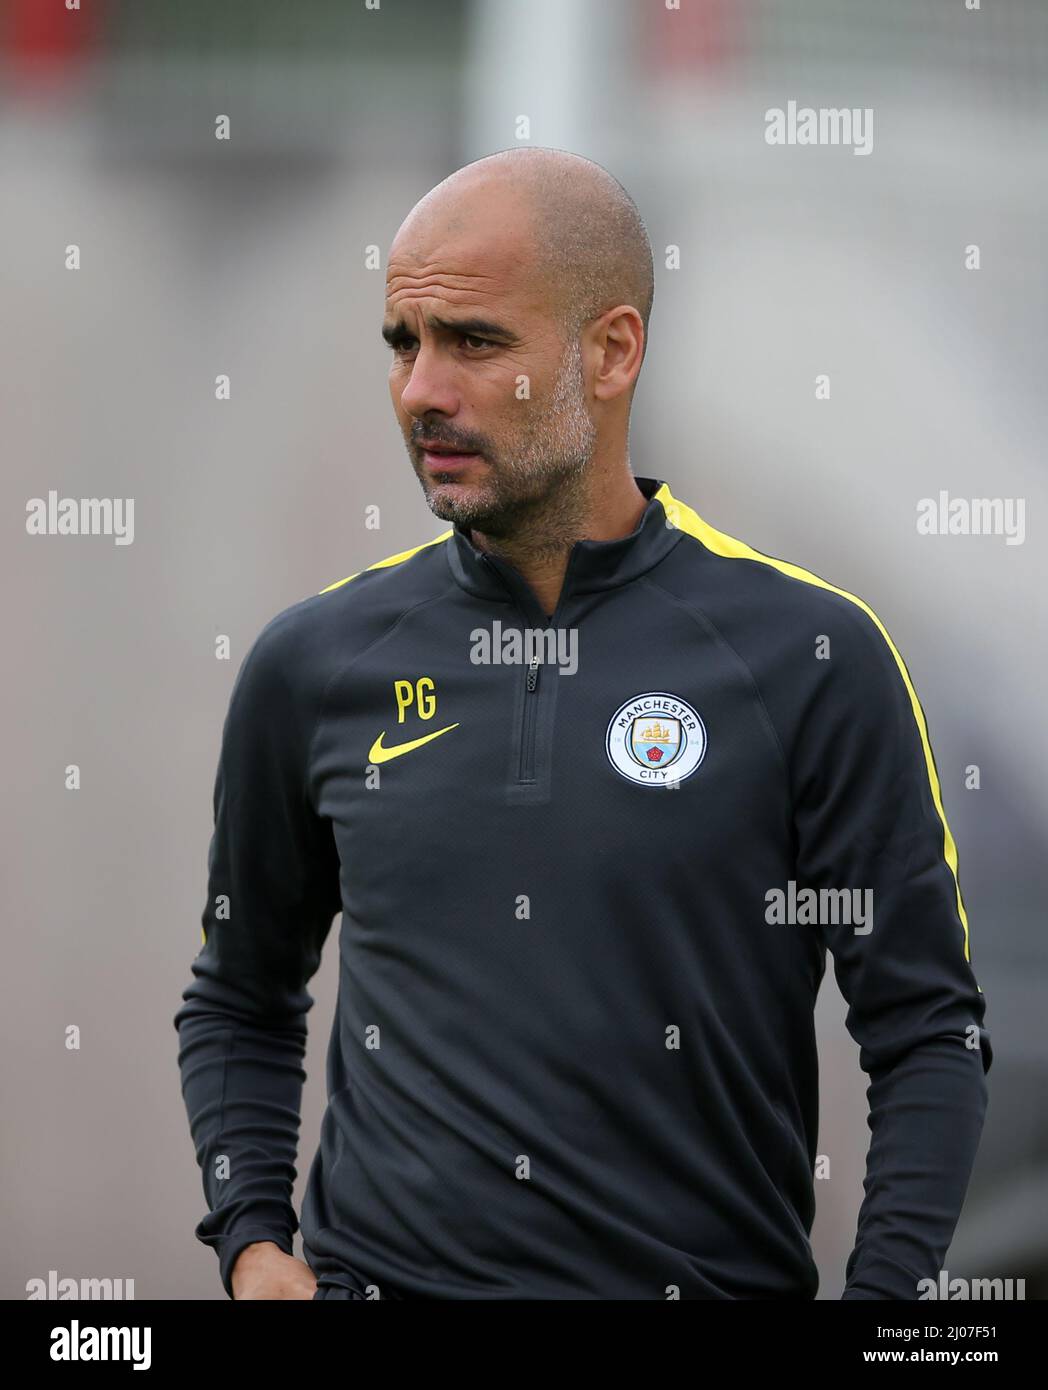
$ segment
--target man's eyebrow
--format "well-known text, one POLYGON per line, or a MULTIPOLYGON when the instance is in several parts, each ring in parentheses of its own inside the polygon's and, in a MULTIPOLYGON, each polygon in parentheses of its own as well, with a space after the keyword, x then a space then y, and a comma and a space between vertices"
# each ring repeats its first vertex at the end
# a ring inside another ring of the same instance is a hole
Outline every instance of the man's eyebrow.
MULTIPOLYGON (((434 316, 428 316, 425 321, 429 329, 465 335, 497 339, 507 342, 516 341, 516 335, 509 329, 493 321, 478 317, 452 321, 434 316)), ((410 328, 400 319, 391 324, 383 324, 382 335, 387 344, 393 345, 405 336, 412 336, 410 328)))

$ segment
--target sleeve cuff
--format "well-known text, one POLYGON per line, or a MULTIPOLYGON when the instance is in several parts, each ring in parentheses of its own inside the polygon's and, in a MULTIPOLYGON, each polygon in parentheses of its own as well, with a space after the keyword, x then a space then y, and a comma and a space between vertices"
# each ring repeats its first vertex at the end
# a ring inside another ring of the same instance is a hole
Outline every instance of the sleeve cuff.
POLYGON ((235 1262, 242 1250, 247 1246, 256 1242, 269 1241, 273 1242, 288 1255, 293 1255, 293 1246, 291 1238, 286 1231, 260 1227, 237 1229, 223 1240, 219 1258, 219 1265, 221 1282, 229 1298, 233 1300, 232 1273, 235 1262))
POLYGON ((918 1299, 918 1277, 903 1267, 890 1260, 877 1259, 868 1261, 850 1274, 841 1300, 886 1300, 909 1301, 918 1299))

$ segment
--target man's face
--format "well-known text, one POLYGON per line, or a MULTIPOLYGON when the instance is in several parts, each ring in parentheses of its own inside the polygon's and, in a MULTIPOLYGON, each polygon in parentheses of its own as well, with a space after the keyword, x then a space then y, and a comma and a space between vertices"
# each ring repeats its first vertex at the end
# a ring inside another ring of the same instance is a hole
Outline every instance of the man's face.
POLYGON ((578 339, 565 346, 557 333, 547 290, 529 270, 525 214, 501 195, 470 199, 468 207, 416 216, 398 234, 390 251, 383 335, 393 348, 389 379, 392 400, 413 466, 435 515, 493 536, 509 534, 520 515, 556 493, 560 485, 581 472, 593 452, 597 432, 588 410, 578 339))

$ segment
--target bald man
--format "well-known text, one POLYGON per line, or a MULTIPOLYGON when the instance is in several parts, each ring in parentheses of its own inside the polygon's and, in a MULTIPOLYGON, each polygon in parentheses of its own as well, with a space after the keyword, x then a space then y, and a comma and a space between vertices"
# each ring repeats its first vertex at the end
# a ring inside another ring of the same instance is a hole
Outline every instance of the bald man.
POLYGON ((176 1018, 182 1085, 209 1209, 195 1234, 217 1251, 223 1288, 235 1299, 813 1299, 819 1283, 810 1248, 819 1104, 813 1008, 830 949, 868 1086, 872 1141, 845 1299, 916 1299, 938 1274, 958 1218, 983 1121, 991 1053, 957 869, 924 715, 900 653, 869 605, 804 569, 758 552, 711 527, 660 478, 631 472, 627 429, 653 302, 653 255, 636 205, 606 170, 564 151, 505 150, 455 172, 414 207, 390 247, 384 317, 393 407, 428 505, 450 528, 288 608, 263 628, 239 670, 222 734, 202 946, 176 1018), (341 912, 339 997, 327 1059, 328 1104, 302 1210, 303 1261, 293 1257, 293 1191, 310 981, 335 914, 341 912))

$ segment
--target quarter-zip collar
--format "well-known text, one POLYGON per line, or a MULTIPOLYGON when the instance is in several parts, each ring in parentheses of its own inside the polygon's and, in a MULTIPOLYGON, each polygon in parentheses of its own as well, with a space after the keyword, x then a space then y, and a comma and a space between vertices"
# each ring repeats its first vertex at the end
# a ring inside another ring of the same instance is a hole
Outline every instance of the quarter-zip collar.
MULTIPOLYGON (((636 529, 630 535, 612 540, 579 540, 573 545, 569 555, 560 602, 573 595, 604 590, 629 583, 658 564, 681 539, 683 533, 668 521, 663 502, 656 496, 661 490, 664 497, 669 497, 669 490, 661 480, 638 476, 634 479, 648 502, 636 529)), ((476 547, 467 528, 456 522, 447 545, 448 562, 454 577, 463 588, 478 597, 505 603, 509 597, 534 601, 533 591, 516 569, 499 557, 487 554, 476 547)))

